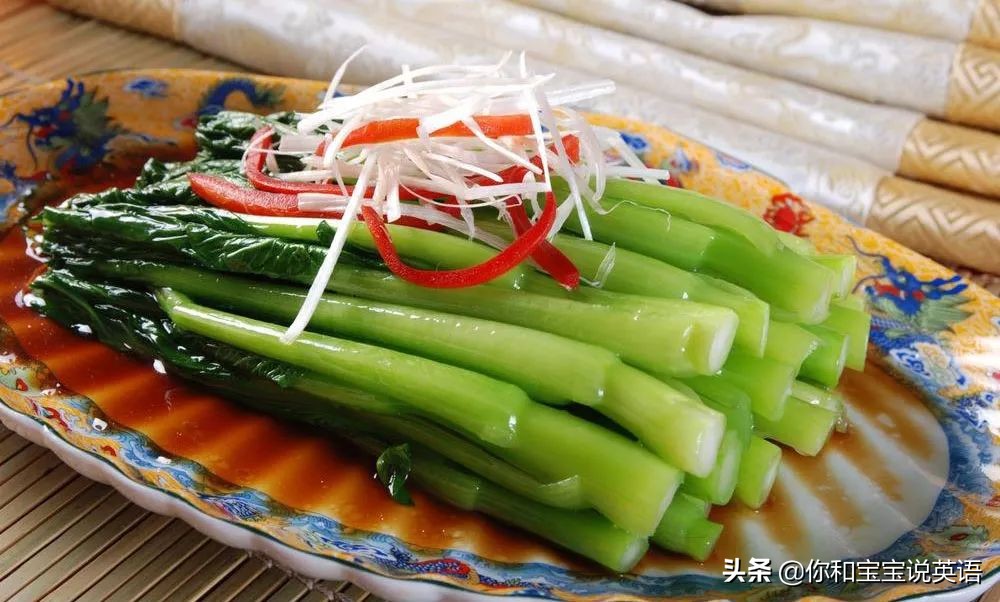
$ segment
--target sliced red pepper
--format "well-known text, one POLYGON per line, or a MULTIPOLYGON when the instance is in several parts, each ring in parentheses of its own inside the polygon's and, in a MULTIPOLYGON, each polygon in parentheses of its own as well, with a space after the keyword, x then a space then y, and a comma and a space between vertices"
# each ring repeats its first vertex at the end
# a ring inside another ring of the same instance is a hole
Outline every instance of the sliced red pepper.
MULTIPOLYGON (((255 215, 290 217, 306 217, 340 219, 344 213, 335 210, 319 211, 299 210, 297 194, 271 192, 245 187, 219 176, 197 173, 189 173, 188 178, 194 193, 213 206, 234 212, 255 215)), ((442 227, 411 216, 401 216, 394 224, 438 231, 442 227)), ((347 194, 353 193, 353 187, 349 187, 347 194)))
MULTIPOLYGON (((569 258, 547 240, 542 240, 531 256, 538 265, 555 280, 568 289, 574 289, 579 286, 580 276, 579 271, 569 258)), ((507 208, 515 234, 520 236, 531 227, 531 223, 522 204, 508 201, 507 208)), ((574 135, 567 135, 562 138, 568 159, 574 163, 579 161, 579 138, 574 135)), ((522 181, 528 170, 521 166, 514 166, 498 173, 505 183, 516 183, 522 181)), ((477 176, 476 183, 486 185, 493 183, 484 177, 477 176)), ((537 167, 541 168, 541 159, 537 155, 530 160, 537 167)))
POLYGON ((457 288, 473 286, 491 281, 514 268, 530 255, 545 238, 555 221, 556 205, 553 193, 547 193, 545 206, 537 222, 494 257, 480 264, 466 268, 442 271, 418 269, 405 264, 398 255, 385 225, 378 214, 373 208, 366 206, 362 208, 364 220, 372 235, 379 253, 391 272, 404 280, 426 287, 439 288, 457 288))
MULTIPOLYGON (((352 131, 345 137, 342 147, 347 148, 355 145, 382 143, 416 138, 419 120, 415 118, 398 118, 370 122, 352 131)), ((486 137, 493 138, 531 134, 534 132, 529 114, 511 114, 513 115, 473 116, 472 118, 486 137)), ((455 123, 430 133, 430 137, 470 137, 475 135, 471 129, 463 123, 455 123)))
POLYGON ((235 212, 256 215, 314 217, 331 217, 330 212, 311 212, 303 211, 298 208, 298 199, 296 194, 268 192, 242 186, 220 176, 198 173, 188 173, 188 179, 194 193, 213 206, 235 212))
MULTIPOLYGON (((580 278, 579 270, 565 254, 547 240, 543 239, 532 253, 531 258, 547 273, 557 282, 568 289, 574 289, 579 286, 580 278)), ((522 203, 508 202, 507 209, 515 235, 523 236, 532 226, 522 203)))

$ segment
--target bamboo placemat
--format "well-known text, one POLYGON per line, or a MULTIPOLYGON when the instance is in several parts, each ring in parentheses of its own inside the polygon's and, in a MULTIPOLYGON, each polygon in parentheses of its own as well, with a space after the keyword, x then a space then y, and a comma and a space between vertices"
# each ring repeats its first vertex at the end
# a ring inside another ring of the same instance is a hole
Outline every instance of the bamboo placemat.
MULTIPOLYGON (((0 600, 116 600, 209 600, 215 602, 246 600, 379 602, 378 598, 351 584, 340 582, 308 582, 270 563, 266 559, 214 542, 179 520, 151 513, 130 502, 111 488, 86 479, 59 461, 52 453, 25 440, 0 425, 0 600)), ((0 0, 0 93, 72 75, 106 69, 169 67, 233 70, 241 68, 181 46, 61 12, 37 0, 0 0)))

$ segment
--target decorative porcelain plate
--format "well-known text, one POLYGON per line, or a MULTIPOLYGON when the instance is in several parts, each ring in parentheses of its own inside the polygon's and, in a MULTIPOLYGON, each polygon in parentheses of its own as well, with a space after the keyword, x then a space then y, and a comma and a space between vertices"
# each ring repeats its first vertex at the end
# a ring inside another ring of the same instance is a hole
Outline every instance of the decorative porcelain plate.
POLYGON ((326 83, 216 73, 165 70, 103 73, 31 88, 0 98, 0 215, 4 215, 0 255, 0 419, 13 430, 51 449, 83 474, 114 485, 132 500, 156 512, 177 515, 221 542, 264 552, 295 571, 311 577, 347 579, 392 600, 461 600, 499 597, 571 600, 630 600, 669 597, 787 599, 813 594, 844 599, 896 599, 930 593, 967 600, 1000 576, 1000 300, 914 252, 803 201, 745 163, 655 127, 603 115, 591 119, 615 129, 649 164, 668 167, 680 185, 730 200, 758 213, 776 228, 811 238, 823 252, 855 252, 861 258, 857 285, 875 316, 867 370, 845 376, 840 389, 847 399, 851 432, 836 437, 818 459, 802 458, 788 451, 771 501, 758 513, 735 505, 713 511, 727 526, 714 556, 703 564, 652 551, 630 575, 615 575, 552 548, 532 537, 417 494, 414 507, 395 505, 372 480, 370 465, 332 437, 286 425, 188 387, 155 369, 67 331, 23 308, 22 289, 42 264, 28 253, 20 223, 32 209, 75 192, 125 183, 147 157, 182 158, 194 153, 193 128, 198 117, 225 107, 264 112, 313 108, 326 83), (794 588, 764 574, 723 580, 725 560, 768 560, 794 588))

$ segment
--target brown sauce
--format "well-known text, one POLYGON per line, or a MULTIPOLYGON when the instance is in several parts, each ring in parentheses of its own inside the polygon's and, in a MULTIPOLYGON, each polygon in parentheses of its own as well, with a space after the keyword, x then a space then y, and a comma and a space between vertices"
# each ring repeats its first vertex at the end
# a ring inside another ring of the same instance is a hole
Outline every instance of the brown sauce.
MULTIPOLYGON (((865 522, 863 509, 841 490, 841 486, 834 476, 829 464, 821 459, 807 457, 788 451, 782 457, 783 468, 789 470, 809 488, 829 512, 836 523, 849 528, 859 526, 865 522)), ((823 453, 825 455, 830 453, 829 449, 840 447, 840 443, 845 442, 850 445, 853 438, 845 435, 834 434, 823 453)))
POLYGON ((113 422, 145 434, 166 453, 194 460, 221 479, 240 486, 258 489, 280 502, 294 508, 330 513, 347 527, 390 532, 415 545, 434 548, 449 547, 465 541, 475 541, 477 552, 497 560, 516 561, 529 557, 556 558, 567 565, 598 570, 562 552, 554 552, 539 539, 472 513, 461 511, 414 491, 415 507, 404 507, 392 501, 373 477, 372 461, 329 438, 242 408, 236 404, 198 390, 99 343, 76 335, 16 302, 17 295, 41 265, 25 253, 25 240, 19 231, 9 231, 0 243, 0 318, 10 326, 26 354, 46 364, 58 382, 51 384, 90 397, 113 422))
POLYGON ((924 405, 915 394, 873 363, 868 362, 864 373, 846 370, 837 390, 852 402, 851 407, 865 415, 874 426, 893 439, 907 452, 925 459, 933 457, 935 441, 932 433, 925 427, 926 423, 913 418, 915 414, 928 414, 924 405))

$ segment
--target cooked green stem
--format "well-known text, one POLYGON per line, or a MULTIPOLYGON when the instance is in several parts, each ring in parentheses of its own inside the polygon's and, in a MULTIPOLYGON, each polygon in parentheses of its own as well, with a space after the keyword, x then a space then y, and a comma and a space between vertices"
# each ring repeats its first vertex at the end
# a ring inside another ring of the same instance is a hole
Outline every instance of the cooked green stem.
POLYGON ((812 242, 807 238, 801 237, 791 233, 777 230, 775 232, 782 244, 798 254, 808 257, 814 256, 817 252, 812 242))
MULTIPOLYGON (((577 509, 589 508, 579 477, 575 476, 551 482, 543 482, 466 439, 431 422, 412 416, 402 416, 367 414, 356 420, 365 427, 353 430, 360 432, 372 429, 397 441, 411 441, 433 450, 469 470, 517 494, 547 505, 560 508, 577 509)), ((313 394, 322 398, 325 394, 324 389, 314 390, 313 394)))
POLYGON ((842 398, 835 392, 818 387, 802 381, 796 381, 792 386, 792 396, 809 403, 826 409, 835 413, 838 419, 836 429, 841 432, 846 432, 847 428, 846 405, 842 398))
POLYGON ((743 390, 717 377, 709 376, 698 376, 684 379, 680 381, 694 390, 706 405, 722 413, 726 418, 726 429, 735 431, 740 438, 744 449, 749 443, 753 426, 753 417, 750 398, 743 390))
POLYGON ((753 509, 759 509, 767 499, 769 495, 777 476, 781 458, 781 448, 760 437, 755 435, 751 438, 749 446, 744 452, 740 465, 735 492, 736 499, 753 509))
POLYGON ((605 403, 598 405, 597 409, 634 434, 655 453, 683 471, 700 476, 707 476, 714 466, 726 426, 726 419, 723 414, 690 398, 659 380, 628 366, 621 365, 610 370, 607 385, 605 403))
POLYGON ((855 275, 857 264, 857 256, 853 254, 814 254, 810 258, 815 262, 831 270, 836 276, 834 294, 835 298, 842 298, 849 295, 855 281, 855 275))
MULTIPOLYGON (((481 512, 528 531, 593 560, 617 572, 624 572, 633 567, 649 548, 646 537, 633 534, 615 526, 606 518, 591 510, 569 510, 550 507, 509 491, 462 469, 449 462, 442 456, 416 446, 412 448, 410 477, 420 486, 433 495, 461 509, 481 512)), ((355 437, 356 441, 370 453, 379 454, 387 445, 377 441, 355 437)))
POLYGON ((664 514, 663 519, 651 538, 654 544, 664 549, 688 555, 699 561, 706 560, 714 547, 724 526, 706 519, 704 501, 679 493, 664 514))
POLYGON ((768 256, 738 237, 727 232, 716 232, 716 236, 704 256, 703 267, 708 271, 749 290, 765 301, 792 314, 797 322, 817 323, 826 318, 829 304, 836 285, 836 275, 829 269, 784 247, 768 256))
POLYGON ((833 329, 817 325, 805 325, 804 328, 821 339, 820 344, 804 361, 799 372, 800 376, 828 387, 834 387, 839 381, 845 366, 849 342, 847 337, 833 329))
POLYGON ((705 499, 713 504, 722 505, 729 503, 736 485, 743 448, 742 438, 736 429, 728 429, 723 438, 717 457, 715 465, 709 473, 703 477, 688 474, 681 487, 681 491, 688 494, 705 499))
POLYGON ((779 248, 780 242, 775 230, 759 217, 741 208, 690 190, 656 184, 651 184, 629 179, 613 178, 607 180, 603 199, 635 202, 647 207, 666 211, 696 223, 726 230, 741 237, 765 255, 771 255, 779 248))
POLYGON ((759 415, 755 416, 755 429, 759 435, 791 447, 802 455, 811 456, 818 454, 829 438, 838 420, 838 414, 825 408, 794 397, 789 397, 783 415, 777 420, 771 420, 759 415))
POLYGON ((764 358, 756 358, 735 349, 730 355, 725 365, 716 378, 741 390, 749 396, 754 413, 773 419, 779 418, 784 410, 785 402, 796 376, 796 371, 793 366, 764 358))
POLYGON ((629 309, 595 305, 525 292, 507 291, 491 287, 444 290, 427 288, 405 282, 380 271, 344 265, 332 277, 327 289, 345 294, 488 319, 527 327, 602 346, 618 354, 623 360, 645 369, 674 375, 707 374, 715 372, 724 362, 736 330, 737 318, 731 310, 692 302, 663 299, 656 300, 657 311, 638 313, 629 309), (665 304, 672 305, 673 313, 667 313, 665 304))
MULTIPOLYGON (((712 466, 724 426, 724 419, 695 400, 691 400, 665 384, 621 363, 613 353, 601 348, 532 329, 456 315, 326 293, 321 300, 309 325, 313 331, 369 342, 473 370, 519 386, 535 399, 555 403, 573 401, 593 407, 625 428, 656 453, 681 470, 705 475, 712 466)), ((174 266, 148 264, 136 277, 152 286, 172 288, 202 302, 253 317, 286 323, 293 319, 306 295, 297 288, 174 266)), ((114 265, 104 267, 105 273, 116 274, 114 265)))
POLYGON ((514 444, 504 448, 490 446, 495 454, 530 473, 540 480, 555 481, 578 476, 586 498, 591 505, 619 526, 639 535, 650 535, 658 524, 667 505, 673 497, 683 478, 683 474, 637 444, 611 431, 562 411, 534 403, 522 412, 514 444))
POLYGON ((765 349, 764 357, 792 366, 796 373, 800 372, 805 361, 822 343, 821 337, 798 325, 786 322, 772 321, 769 330, 769 335, 765 349))
POLYGON ((375 346, 307 332, 292 342, 283 342, 284 329, 272 324, 197 305, 185 296, 169 289, 162 289, 156 294, 162 308, 178 326, 187 330, 263 356, 289 363, 332 378, 359 389, 397 399, 410 405, 416 411, 477 438, 501 446, 511 446, 516 438, 521 410, 533 404, 522 389, 474 372, 423 358, 375 346))
MULTIPOLYGON (((619 247, 689 270, 702 268, 706 256, 716 237, 714 229, 673 216, 667 212, 648 208, 630 202, 612 201, 600 201, 606 213, 599 213, 586 206, 587 216, 594 239, 609 244, 615 244, 619 247)), ((566 228, 578 234, 583 231, 577 216, 573 213, 565 224, 566 228)))
MULTIPOLYGON (((829 303, 834 291, 836 275, 830 270, 782 246, 771 253, 763 252, 740 236, 727 231, 710 228, 681 218, 664 211, 622 202, 600 201, 607 213, 599 214, 591 208, 586 209, 594 239, 630 250, 688 270, 704 270, 749 290, 766 302, 792 313, 797 321, 816 324, 826 318, 829 303)), ((565 223, 568 229, 580 233, 581 229, 578 219, 572 217, 565 223)))
MULTIPOLYGON (((593 407, 604 401, 608 369, 621 361, 607 349, 536 330, 493 321, 328 293, 323 296, 310 322, 310 330, 391 348, 473 370, 519 386, 534 399, 550 403, 576 402, 593 407)), ((156 287, 171 288, 209 305, 277 323, 289 323, 296 315, 306 296, 303 288, 171 265, 146 263, 139 269, 128 269, 118 261, 97 268, 107 275, 134 279, 156 287)))
MULTIPOLYGON (((704 276, 683 270, 674 266, 623 248, 618 248, 596 241, 588 241, 574 236, 559 234, 552 241, 578 268, 584 276, 595 280, 603 277, 600 289, 643 296, 673 299, 684 299, 733 309, 739 320, 734 341, 749 352, 760 355, 768 333, 769 305, 749 292, 704 276), (599 273, 609 253, 613 253, 610 271, 599 273)), ((586 299, 587 287, 573 292, 566 292, 547 281, 548 286, 528 287, 531 291, 586 299)))
POLYGON ((706 500, 678 491, 677 498, 683 498, 686 500, 683 502, 698 509, 699 513, 704 517, 708 518, 713 505, 706 500))
POLYGON ((871 315, 863 309, 857 309, 851 306, 856 302, 844 302, 835 299, 831 304, 829 317, 819 325, 833 330, 847 337, 847 354, 845 360, 846 367, 860 372, 864 369, 867 352, 871 321, 871 315))
POLYGON ((352 386, 393 397, 486 442, 493 452, 540 479, 558 481, 578 475, 588 503, 619 525, 635 533, 647 535, 653 531, 680 482, 682 474, 646 450, 619 435, 571 415, 530 401, 520 389, 475 373, 406 354, 307 332, 287 345, 279 340, 284 331, 277 326, 197 305, 176 291, 161 288, 156 296, 172 320, 182 328, 264 356, 283 361, 335 378, 352 386), (496 414, 507 407, 505 430, 497 436, 496 414), (454 416, 452 400, 464 398, 454 409, 465 417, 454 416))

